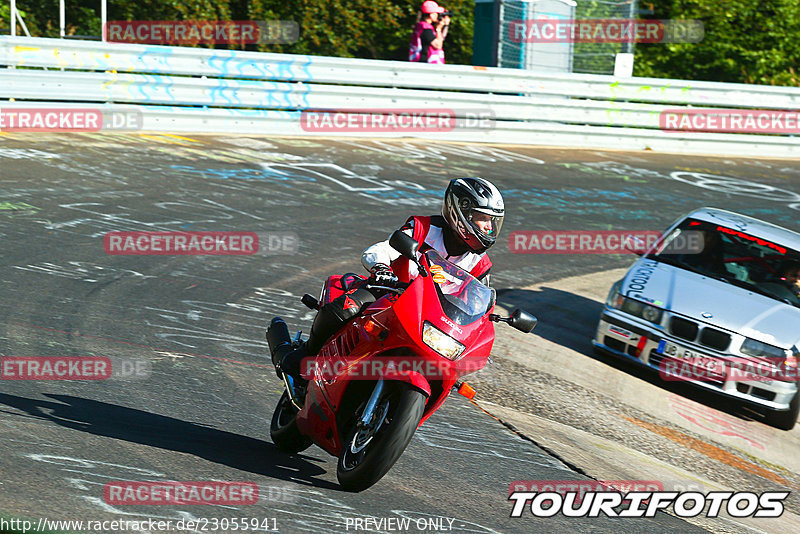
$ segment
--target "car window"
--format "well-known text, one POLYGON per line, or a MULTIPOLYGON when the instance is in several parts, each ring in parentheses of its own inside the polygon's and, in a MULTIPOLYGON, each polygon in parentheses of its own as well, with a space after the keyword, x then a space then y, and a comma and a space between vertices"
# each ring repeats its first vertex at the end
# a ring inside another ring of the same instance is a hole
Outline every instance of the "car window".
POLYGON ((778 243, 714 223, 692 219, 686 219, 660 241, 648 257, 688 270, 719 279, 800 308, 800 252, 778 243))

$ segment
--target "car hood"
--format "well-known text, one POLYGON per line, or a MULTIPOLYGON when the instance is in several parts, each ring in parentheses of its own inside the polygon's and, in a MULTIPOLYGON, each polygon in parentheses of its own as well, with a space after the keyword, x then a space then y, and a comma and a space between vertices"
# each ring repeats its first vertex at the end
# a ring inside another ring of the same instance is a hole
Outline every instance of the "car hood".
POLYGON ((800 345, 800 309, 737 286, 654 260, 642 257, 631 269, 623 280, 621 287, 622 294, 717 327, 784 348, 800 345))

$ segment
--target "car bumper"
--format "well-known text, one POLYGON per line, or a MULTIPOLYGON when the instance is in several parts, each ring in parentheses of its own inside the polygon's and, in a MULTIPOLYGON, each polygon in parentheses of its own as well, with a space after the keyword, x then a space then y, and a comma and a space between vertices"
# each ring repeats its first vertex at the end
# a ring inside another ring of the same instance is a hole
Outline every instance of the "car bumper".
POLYGON ((659 372, 662 379, 685 382, 741 401, 775 410, 788 410, 791 401, 797 390, 797 383, 786 381, 736 381, 727 376, 719 380, 692 380, 670 375, 665 372, 665 367, 657 350, 661 340, 669 341, 711 358, 733 357, 733 355, 716 354, 704 347, 672 336, 662 329, 650 323, 615 309, 606 307, 601 315, 593 345, 604 353, 646 366, 659 372))

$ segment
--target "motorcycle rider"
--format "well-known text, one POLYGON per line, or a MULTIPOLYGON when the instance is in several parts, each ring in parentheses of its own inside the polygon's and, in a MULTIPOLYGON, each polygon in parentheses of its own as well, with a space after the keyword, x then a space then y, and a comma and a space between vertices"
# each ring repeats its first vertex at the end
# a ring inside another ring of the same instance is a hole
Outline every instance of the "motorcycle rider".
MULTIPOLYGON (((445 192, 441 215, 410 217, 400 229, 420 243, 420 249, 426 246, 433 248, 443 257, 466 271, 487 285, 492 264, 485 252, 496 242, 504 217, 504 203, 499 190, 488 180, 477 177, 451 179, 445 192)), ((368 247, 362 254, 362 264, 371 274, 367 281, 359 281, 349 286, 346 293, 321 307, 314 320, 308 340, 299 349, 284 351, 276 373, 286 372, 298 383, 307 382, 301 377, 300 366, 302 358, 313 356, 334 333, 380 296, 380 290, 371 291, 363 287, 366 283, 391 287, 398 282, 409 282, 418 275, 417 267, 389 245, 388 239, 368 247)))

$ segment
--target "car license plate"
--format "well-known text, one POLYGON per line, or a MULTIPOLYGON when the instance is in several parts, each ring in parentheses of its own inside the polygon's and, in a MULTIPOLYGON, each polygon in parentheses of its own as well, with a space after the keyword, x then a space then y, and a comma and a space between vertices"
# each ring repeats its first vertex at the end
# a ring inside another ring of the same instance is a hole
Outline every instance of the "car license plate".
POLYGON ((661 340, 657 349, 657 352, 665 357, 677 360, 682 360, 691 366, 703 370, 703 374, 709 378, 718 378, 722 380, 726 377, 724 362, 716 358, 710 357, 690 349, 665 340, 661 340))
POLYGON ((661 340, 658 347, 658 352, 663 355, 674 358, 703 358, 704 355, 666 340, 661 340))

